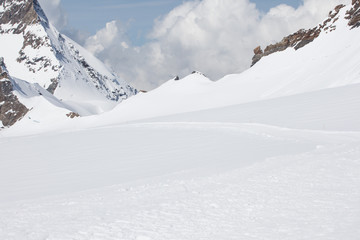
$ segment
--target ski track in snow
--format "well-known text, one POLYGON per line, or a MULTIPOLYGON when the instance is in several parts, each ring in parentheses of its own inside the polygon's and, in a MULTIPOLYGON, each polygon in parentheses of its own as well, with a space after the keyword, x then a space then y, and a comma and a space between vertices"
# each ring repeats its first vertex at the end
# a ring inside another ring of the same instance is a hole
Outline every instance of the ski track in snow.
POLYGON ((49 240, 72 239, 127 239, 131 240, 162 239, 352 239, 358 239, 360 231, 357 227, 360 223, 360 135, 356 132, 349 133, 285 129, 256 124, 204 123, 143 123, 83 131, 1 139, 1 145, 24 146, 28 145, 29 149, 13 149, 1 154, 13 154, 12 161, 18 163, 1 169, 1 192, 15 198, 0 203, 0 239, 45 239, 49 240), (39 156, 41 149, 46 150, 44 154, 53 153, 54 165, 41 170, 41 159, 50 160, 39 156), (11 167, 25 171, 14 178, 14 182, 3 182, 13 174, 11 167), (105 155, 82 161, 95 152, 86 152, 96 147, 96 151, 105 155), (170 161, 169 167, 158 168, 164 164, 155 159, 170 161), (37 195, 29 195, 24 187, 25 181, 32 193, 39 191, 37 195), (60 156, 55 150, 59 146, 66 149, 60 156), (51 174, 57 174, 56 179, 66 183, 52 182, 51 174), (126 138, 126 142, 116 142, 117 135, 126 138), (103 181, 104 186, 91 190, 99 181, 103 181), (117 169, 126 170, 128 175, 124 178, 117 169), (101 145, 102 136, 107 139, 108 145, 101 145), (86 149, 79 149, 76 144, 79 140, 86 149), (140 145, 143 151, 134 154, 140 145), (111 157, 120 151, 122 156, 111 157), (152 159, 148 162, 141 159, 145 157, 152 159), (66 145, 67 139, 72 139, 71 144, 66 145), (73 154, 77 152, 82 152, 81 157, 73 154), (66 182, 76 176, 78 180, 66 182), (221 168, 219 162, 228 167, 221 168), (54 192, 43 192, 51 188, 54 192), (21 162, 25 155, 29 157, 21 162), (233 154, 226 155, 227 150, 233 154), (143 177, 148 172, 148 178, 143 177), (15 201, 22 198, 27 200, 15 201))

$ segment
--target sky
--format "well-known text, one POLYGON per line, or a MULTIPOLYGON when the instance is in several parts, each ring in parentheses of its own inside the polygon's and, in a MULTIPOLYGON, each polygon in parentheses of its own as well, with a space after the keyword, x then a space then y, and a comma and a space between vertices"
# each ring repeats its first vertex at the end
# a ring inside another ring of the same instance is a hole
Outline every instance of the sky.
POLYGON ((300 29, 314 27, 326 17, 331 9, 340 3, 349 4, 351 0, 186 0, 86 0, 39 0, 49 19, 59 30, 79 43, 101 60, 120 77, 138 89, 150 90, 177 76, 184 77, 195 70, 202 72, 212 80, 217 80, 227 74, 242 72, 250 67, 253 49, 259 45, 265 48, 268 44, 280 41, 283 37, 300 29))
MULTIPOLYGON (((147 41, 146 36, 151 30, 155 19, 170 12, 174 8, 182 4, 185 0, 157 0, 153 1, 149 0, 104 0, 100 1, 96 0, 76 0, 62 0, 61 2, 63 8, 67 14, 68 25, 76 29, 81 29, 84 33, 95 34, 97 30, 103 28, 106 23, 115 20, 119 21, 126 25, 128 30, 127 35, 134 45, 142 45, 147 41)), ((266 12, 272 7, 285 3, 291 6, 296 7, 300 5, 302 1, 300 0, 255 0, 254 2, 260 11, 266 12)))

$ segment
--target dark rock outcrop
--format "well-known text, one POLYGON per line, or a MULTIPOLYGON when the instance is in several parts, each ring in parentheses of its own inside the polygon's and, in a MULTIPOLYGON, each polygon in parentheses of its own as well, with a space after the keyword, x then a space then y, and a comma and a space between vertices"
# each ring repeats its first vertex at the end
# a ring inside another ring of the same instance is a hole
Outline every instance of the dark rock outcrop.
MULTIPOLYGON (((320 25, 314 28, 306 30, 302 29, 288 36, 283 38, 281 42, 267 46, 263 52, 260 46, 254 49, 254 55, 252 59, 252 63, 251 66, 255 65, 262 57, 267 56, 273 53, 283 51, 290 47, 291 47, 297 50, 305 46, 315 40, 319 36, 322 31, 332 31, 336 29, 336 27, 334 24, 338 19, 338 12, 346 5, 338 5, 334 10, 329 13, 329 17, 320 25)), ((360 0, 356 0, 357 2, 360 0)))
POLYGON ((66 116, 72 119, 79 117, 81 116, 79 114, 74 112, 69 112, 71 113, 66 114, 66 116))
POLYGON ((349 22, 348 25, 352 27, 352 29, 355 28, 360 27, 360 0, 353 0, 352 3, 353 7, 348 11, 346 12, 346 16, 345 18, 350 21, 349 22))
POLYGON ((52 82, 46 90, 52 94, 54 94, 55 91, 58 86, 58 82, 57 79, 51 79, 51 83, 52 82))
POLYGON ((4 62, 2 58, 0 58, 0 120, 3 126, 7 127, 13 125, 19 120, 24 117, 29 110, 19 101, 17 97, 13 92, 13 85, 10 77, 6 69, 4 62))
POLYGON ((254 55, 252 59, 252 63, 251 67, 252 66, 260 60, 264 55, 264 53, 262 49, 261 50, 261 46, 259 46, 255 48, 254 51, 254 55))
POLYGON ((13 30, 16 35, 23 32, 27 25, 39 23, 41 22, 41 18, 47 22, 47 19, 37 0, 0 0, 0 6, 7 10, 0 15, 0 24, 7 24, 16 25, 17 27, 13 30))
POLYGON ((196 74, 201 75, 206 77, 206 75, 201 72, 197 71, 192 71, 191 75, 192 74, 196 74))

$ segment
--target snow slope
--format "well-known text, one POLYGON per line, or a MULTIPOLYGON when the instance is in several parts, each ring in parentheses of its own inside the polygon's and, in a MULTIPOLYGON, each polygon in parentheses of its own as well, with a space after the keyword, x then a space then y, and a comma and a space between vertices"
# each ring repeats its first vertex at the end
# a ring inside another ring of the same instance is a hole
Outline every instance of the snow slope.
POLYGON ((258 123, 276 126, 299 129, 305 129, 339 131, 360 131, 360 98, 358 94, 360 90, 360 83, 346 86, 321 90, 312 92, 277 98, 229 106, 216 109, 210 109, 188 113, 184 113, 142 120, 139 120, 139 122, 213 122, 227 122, 258 123))
POLYGON ((78 109, 77 109, 65 103, 60 100, 36 83, 32 84, 26 81, 14 78, 13 80, 14 90, 15 93, 22 103, 23 102, 28 109, 31 109, 27 114, 23 120, 38 125, 43 121, 52 122, 56 121, 63 122, 68 122, 69 118, 65 115, 71 111, 76 113, 78 109))
POLYGON ((71 132, 46 134, 23 137, 1 138, 0 199, 0 238, 5 239, 158 239, 273 239, 357 239, 359 234, 360 210, 360 137, 359 132, 324 132, 278 128, 255 124, 215 123, 157 123, 127 124, 113 127, 71 132))

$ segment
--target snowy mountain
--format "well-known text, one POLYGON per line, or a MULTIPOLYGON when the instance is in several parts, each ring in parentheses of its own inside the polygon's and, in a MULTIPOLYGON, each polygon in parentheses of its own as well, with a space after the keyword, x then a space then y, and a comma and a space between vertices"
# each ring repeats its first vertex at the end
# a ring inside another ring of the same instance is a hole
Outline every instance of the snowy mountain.
MULTIPOLYGON (((20 81, 24 81, 36 88, 41 88, 45 89, 49 92, 63 104, 62 108, 79 113, 81 115, 87 115, 96 114, 111 109, 118 102, 136 93, 135 90, 122 80, 120 80, 102 63, 75 42, 58 32, 49 22, 37 0, 0 0, 0 53, 11 77, 20 81)), ((30 101, 25 100, 34 96, 24 96, 23 100, 25 105, 30 101)), ((14 94, 22 94, 21 89, 17 89, 14 94)), ((38 107, 27 104, 29 109, 38 107)))

